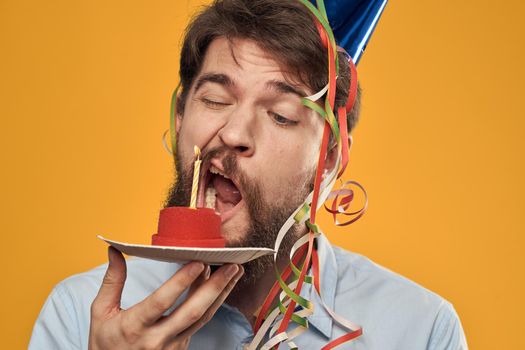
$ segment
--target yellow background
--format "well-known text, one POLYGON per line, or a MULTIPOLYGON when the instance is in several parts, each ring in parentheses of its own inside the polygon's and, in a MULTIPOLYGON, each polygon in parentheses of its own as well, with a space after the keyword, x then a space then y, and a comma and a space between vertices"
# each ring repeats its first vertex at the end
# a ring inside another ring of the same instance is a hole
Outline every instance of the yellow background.
MULTIPOLYGON (((524 196, 524 117, 522 111, 524 74, 523 21, 524 6, 522 1, 412 1, 391 1, 358 68, 364 90, 362 119, 355 133, 348 178, 358 179, 369 190, 370 206, 365 218, 346 229, 333 230, 329 235, 334 242, 362 254, 414 280, 450 300, 460 314, 471 349, 523 349, 525 280, 523 205, 524 196)), ((161 134, 168 126, 169 96, 177 82, 179 38, 198 1, 0 1, 0 56, 1 174, 2 284, 0 299, 2 349, 21 349, 26 347, 34 321, 51 287, 63 278, 106 262, 106 246, 94 237, 99 234, 134 242, 147 242, 155 230, 158 211, 172 177, 171 159, 161 146, 161 134)), ((329 227, 329 219, 323 215, 324 228, 329 227)))

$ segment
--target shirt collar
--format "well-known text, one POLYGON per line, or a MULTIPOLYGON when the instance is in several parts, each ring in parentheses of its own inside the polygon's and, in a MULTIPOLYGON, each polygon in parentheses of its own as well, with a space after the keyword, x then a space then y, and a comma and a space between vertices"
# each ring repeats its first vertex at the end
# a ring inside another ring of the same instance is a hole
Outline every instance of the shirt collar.
POLYGON ((305 284, 301 291, 300 295, 311 301, 314 307, 314 313, 307 317, 310 325, 314 326, 318 330, 327 337, 331 339, 333 319, 324 308, 323 303, 328 307, 333 310, 334 306, 338 279, 337 278, 338 274, 337 265, 334 252, 330 243, 323 233, 316 238, 317 246, 317 251, 319 259, 319 269, 320 287, 322 300, 311 284, 305 284))
MULTIPOLYGON (((300 294, 302 297, 311 301, 314 307, 314 313, 307 317, 309 324, 315 328, 328 338, 331 338, 332 332, 333 319, 324 308, 323 303, 333 310, 334 306, 338 279, 338 273, 336 260, 334 252, 330 242, 322 233, 316 239, 319 262, 320 285, 322 300, 311 284, 305 283, 302 288, 300 294)), ((245 330, 251 329, 247 321, 237 308, 231 306, 223 303, 218 313, 237 313, 240 318, 236 320, 240 323, 245 323, 249 327, 245 330)), ((311 268, 308 274, 312 275, 311 268)))

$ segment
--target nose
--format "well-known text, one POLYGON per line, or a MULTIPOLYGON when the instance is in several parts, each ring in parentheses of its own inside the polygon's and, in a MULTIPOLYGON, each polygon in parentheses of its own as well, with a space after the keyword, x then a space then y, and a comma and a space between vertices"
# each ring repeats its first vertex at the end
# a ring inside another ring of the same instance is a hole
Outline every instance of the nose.
POLYGON ((220 140, 229 148, 240 156, 248 157, 254 154, 255 148, 255 144, 252 131, 254 126, 254 120, 250 117, 250 113, 246 110, 237 110, 232 113, 223 127, 218 133, 220 140))

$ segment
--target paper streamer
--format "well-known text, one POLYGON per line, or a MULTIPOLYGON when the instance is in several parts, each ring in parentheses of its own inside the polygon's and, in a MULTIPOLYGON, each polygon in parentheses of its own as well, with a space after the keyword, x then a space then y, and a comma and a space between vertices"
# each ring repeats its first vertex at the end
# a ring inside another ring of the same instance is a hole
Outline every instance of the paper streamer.
MULTIPOLYGON (((350 59, 351 80, 347 105, 338 109, 336 119, 334 112, 336 82, 338 71, 338 49, 327 20, 323 0, 317 1, 317 8, 305 0, 299 0, 314 14, 323 44, 327 50, 329 65, 329 82, 322 90, 303 99, 303 104, 315 111, 325 120, 325 124, 313 191, 307 198, 302 206, 286 221, 277 237, 274 250, 278 253, 281 242, 294 222, 306 223, 310 231, 298 241, 293 247, 288 268, 282 273, 278 270, 276 262, 277 254, 273 255, 277 281, 272 288, 259 313, 254 328, 255 336, 248 349, 256 349, 270 328, 269 339, 260 349, 276 348, 285 341, 290 349, 296 348, 293 339, 308 329, 307 317, 314 312, 312 303, 299 296, 303 283, 312 283, 321 300, 318 256, 313 248, 313 238, 321 233, 315 222, 317 209, 328 199, 332 199, 332 206, 326 208, 333 216, 335 225, 348 225, 361 217, 367 209, 367 198, 364 207, 357 211, 351 212, 347 211, 354 197, 353 191, 347 187, 352 184, 358 187, 366 194, 363 187, 354 181, 347 182, 338 190, 330 192, 337 178, 341 177, 348 163, 348 152, 351 144, 348 135, 346 118, 354 106, 357 93, 357 75, 355 67, 350 59), (331 132, 337 142, 338 158, 337 165, 323 182, 322 175, 331 132), (272 302, 279 290, 278 285, 282 291, 275 307, 270 309, 272 302), (324 109, 314 102, 326 94, 324 109), (339 222, 336 215, 353 216, 350 220, 339 222), (294 330, 287 332, 288 325, 291 320, 298 325, 294 330), (294 280, 289 284, 285 282, 289 277, 292 271, 294 280), (313 276, 305 275, 310 266, 313 271, 313 276), (296 266, 299 260, 303 260, 301 268, 296 266), (294 311, 297 304, 302 307, 298 312, 294 311), (279 314, 283 314, 282 318, 277 320, 279 314)), ((329 343, 322 348, 328 350, 359 337, 362 333, 361 327, 339 316, 322 301, 322 305, 338 325, 346 329, 349 332, 329 343)))
MULTIPOLYGON (((351 76, 349 94, 346 105, 334 110, 339 63, 338 52, 345 51, 337 46, 328 21, 323 0, 316 0, 317 8, 307 0, 298 0, 308 8, 315 18, 315 24, 318 29, 321 41, 327 51, 328 63, 328 83, 324 88, 312 95, 301 99, 304 105, 318 113, 325 122, 313 191, 307 197, 303 203, 285 222, 278 233, 274 247, 274 265, 276 280, 261 308, 254 325, 254 337, 248 349, 275 349, 284 342, 291 349, 298 348, 292 340, 309 329, 307 317, 315 312, 313 304, 299 295, 304 283, 312 284, 321 301, 321 305, 339 326, 348 332, 325 345, 322 349, 328 350, 361 336, 363 331, 360 326, 338 315, 323 302, 320 287, 319 263, 317 253, 313 246, 314 240, 322 232, 316 223, 316 212, 323 206, 332 215, 335 225, 342 226, 348 225, 356 221, 365 213, 368 203, 367 194, 363 187, 355 181, 347 181, 334 191, 332 189, 347 167, 351 142, 347 128, 347 116, 353 109, 357 94, 357 72, 352 58, 347 54, 351 76), (307 225, 309 232, 298 240, 291 249, 289 265, 280 272, 277 264, 277 253, 284 238, 295 223, 307 225), (337 159, 335 167, 323 179, 323 173, 330 135, 332 134, 337 143, 337 159), (351 186, 356 187, 363 191, 365 198, 365 205, 357 211, 350 211, 350 205, 355 197, 351 186), (296 323, 297 327, 287 333, 289 321, 296 323), (315 102, 325 96, 323 107, 315 102), (269 338, 260 348, 259 346, 268 333, 269 338), (328 200, 332 200, 330 205, 323 204, 328 200), (313 275, 306 275, 309 269, 313 275), (295 311, 297 304, 300 310, 295 311), (275 306, 271 306, 276 298, 275 306)), ((172 95, 170 113, 170 133, 171 149, 166 145, 166 131, 163 137, 164 146, 175 158, 176 152, 176 104, 180 82, 172 95)))

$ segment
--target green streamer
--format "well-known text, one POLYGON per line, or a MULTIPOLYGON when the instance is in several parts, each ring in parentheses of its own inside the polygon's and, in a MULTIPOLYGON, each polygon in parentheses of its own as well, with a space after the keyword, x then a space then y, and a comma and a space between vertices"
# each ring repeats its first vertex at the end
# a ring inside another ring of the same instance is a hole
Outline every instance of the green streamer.
POLYGON ((178 91, 181 85, 181 83, 179 82, 173 93, 171 98, 170 113, 170 131, 171 147, 171 151, 174 158, 176 155, 176 106, 178 94, 178 91))

